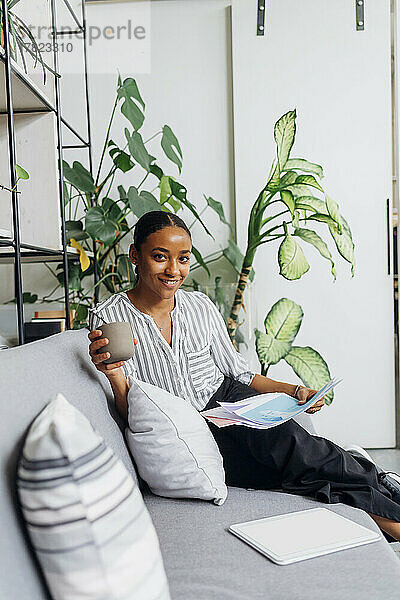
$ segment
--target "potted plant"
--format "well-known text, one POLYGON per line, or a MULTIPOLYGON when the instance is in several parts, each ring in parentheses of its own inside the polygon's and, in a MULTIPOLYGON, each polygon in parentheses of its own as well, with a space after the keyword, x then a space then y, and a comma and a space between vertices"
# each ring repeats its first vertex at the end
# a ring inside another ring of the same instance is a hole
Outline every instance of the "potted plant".
POLYGON ((316 231, 310 228, 316 221, 326 225, 340 255, 351 264, 351 271, 354 276, 354 246, 349 225, 340 213, 338 204, 325 193, 319 181, 323 176, 322 166, 301 158, 289 158, 294 143, 296 130, 296 110, 285 113, 275 124, 274 133, 277 150, 277 157, 273 163, 268 177, 251 209, 248 225, 247 245, 241 267, 235 297, 228 320, 228 332, 234 344, 239 311, 242 305, 244 291, 252 273, 255 254, 261 245, 281 240, 278 252, 278 261, 281 275, 286 279, 293 280, 301 278, 310 268, 302 248, 300 241, 314 246, 324 258, 330 262, 333 279, 337 278, 332 255, 326 243, 316 231), (272 209, 279 205, 283 210, 274 214, 272 209))

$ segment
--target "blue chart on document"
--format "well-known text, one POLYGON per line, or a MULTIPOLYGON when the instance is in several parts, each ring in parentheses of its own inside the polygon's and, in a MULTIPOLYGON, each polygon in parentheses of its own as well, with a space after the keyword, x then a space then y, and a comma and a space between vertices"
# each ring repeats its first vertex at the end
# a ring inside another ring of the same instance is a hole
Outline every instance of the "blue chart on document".
POLYGON ((249 427, 261 429, 266 429, 277 426, 302 413, 312 406, 326 394, 340 383, 342 379, 334 378, 327 383, 311 398, 306 403, 299 405, 297 400, 288 394, 276 393, 268 393, 250 397, 233 403, 225 402, 218 402, 220 406, 211 410, 203 411, 200 414, 219 427, 231 425, 243 425, 249 427))

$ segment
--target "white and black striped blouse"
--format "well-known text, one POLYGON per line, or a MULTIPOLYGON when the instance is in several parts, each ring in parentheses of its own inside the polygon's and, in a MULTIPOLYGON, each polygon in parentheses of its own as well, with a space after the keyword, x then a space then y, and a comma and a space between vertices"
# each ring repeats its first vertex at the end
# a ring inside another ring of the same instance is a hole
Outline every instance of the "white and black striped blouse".
POLYGON ((212 301, 204 293, 195 291, 189 292, 178 289, 175 295, 175 308, 171 311, 172 323, 172 348, 166 341, 150 315, 143 313, 134 306, 125 292, 120 292, 99 303, 92 314, 89 323, 90 330, 96 329, 103 321, 96 316, 96 312, 106 322, 127 321, 131 323, 134 336, 138 341, 133 357, 125 362, 123 369, 127 378, 130 373, 137 378, 162 388, 177 396, 187 398, 197 410, 202 410, 223 381, 224 375, 228 375, 241 382, 249 385, 255 374, 249 368, 244 358, 236 351, 231 342, 222 316, 212 301))

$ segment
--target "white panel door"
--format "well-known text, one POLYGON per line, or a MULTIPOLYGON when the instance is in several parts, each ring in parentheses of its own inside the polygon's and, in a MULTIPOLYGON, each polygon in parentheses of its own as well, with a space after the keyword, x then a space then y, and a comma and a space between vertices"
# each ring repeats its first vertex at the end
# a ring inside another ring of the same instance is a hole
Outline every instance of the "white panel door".
MULTIPOLYGON (((305 313, 302 325, 294 343, 298 346, 310 346, 319 351, 329 365, 331 375, 344 378, 331 405, 312 417, 318 433, 342 445, 353 442, 369 448, 390 447, 395 445, 394 352, 392 276, 388 274, 386 200, 391 198, 391 174, 390 0, 370 0, 366 4, 365 31, 356 31, 354 2, 347 0, 271 0, 266 3, 265 36, 256 36, 256 1, 232 0, 232 15, 235 167, 238 234, 238 241, 243 250, 246 246, 248 217, 251 206, 265 182, 275 153, 273 126, 277 119, 288 110, 297 109, 297 135, 291 156, 306 158, 323 166, 325 175, 322 183, 328 194, 339 203, 341 211, 351 227, 355 244, 356 268, 352 279, 349 266, 338 254, 329 233, 323 225, 315 228, 326 240, 334 256, 338 280, 333 284, 329 263, 310 245, 301 245, 312 268, 298 281, 288 281, 279 275, 277 252, 281 240, 259 247, 254 265, 259 329, 271 305, 282 297, 288 297, 301 305, 305 313)), ((267 372, 274 379, 294 382, 298 379, 286 362, 282 361, 267 372)))

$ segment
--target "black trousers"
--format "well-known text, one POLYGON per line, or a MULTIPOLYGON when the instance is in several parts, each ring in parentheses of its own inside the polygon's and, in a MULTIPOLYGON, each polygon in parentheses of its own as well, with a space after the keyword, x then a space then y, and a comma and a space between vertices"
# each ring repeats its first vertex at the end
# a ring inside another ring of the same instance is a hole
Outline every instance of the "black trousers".
MULTIPOLYGON (((280 490, 286 492, 310 497, 325 503, 344 503, 376 515, 400 522, 400 504, 394 501, 390 492, 378 480, 378 473, 375 465, 363 457, 357 458, 334 443, 322 437, 312 435, 292 419, 285 423, 270 429, 262 430, 235 425, 219 428, 211 422, 207 422, 220 450, 223 460, 227 485, 245 488, 280 490)), ((260 394, 256 390, 229 377, 225 377, 224 381, 208 402, 206 409, 217 407, 216 401, 234 402, 243 398, 260 394)))

